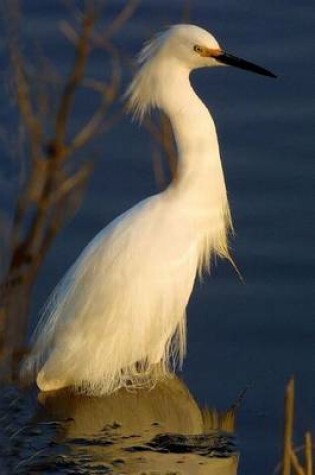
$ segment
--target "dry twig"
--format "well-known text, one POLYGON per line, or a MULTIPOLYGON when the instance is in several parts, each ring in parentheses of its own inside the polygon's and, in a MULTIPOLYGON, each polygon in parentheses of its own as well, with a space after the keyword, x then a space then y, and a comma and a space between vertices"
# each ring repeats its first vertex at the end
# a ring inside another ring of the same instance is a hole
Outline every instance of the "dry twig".
POLYGON ((305 471, 306 475, 313 475, 313 466, 312 447, 312 439, 311 434, 310 432, 306 432, 305 437, 305 471))
POLYGON ((64 82, 58 77, 52 78, 60 93, 55 115, 48 111, 47 105, 50 101, 46 84, 50 84, 51 78, 47 79, 40 69, 33 81, 28 75, 27 61, 22 53, 19 24, 22 18, 19 0, 7 1, 6 10, 8 17, 8 40, 10 61, 16 102, 29 146, 29 159, 28 174, 16 202, 12 226, 10 232, 11 255, 7 273, 1 285, 1 313, 3 317, 0 338, 0 353, 5 359, 10 355, 18 360, 23 352, 23 343, 26 331, 29 302, 32 288, 42 262, 55 236, 77 209, 85 186, 93 168, 91 161, 72 162, 76 151, 83 149, 98 133, 109 128, 120 117, 119 113, 111 114, 110 107, 118 95, 121 81, 121 59, 118 51, 108 40, 130 17, 139 2, 135 0, 129 0, 102 36, 94 30, 99 17, 93 0, 86 0, 82 11, 75 11, 75 17, 80 23, 76 29, 67 23, 62 22, 62 28, 72 43, 75 51, 75 58, 69 74, 64 82), (89 87, 92 83, 100 98, 99 105, 73 137, 69 137, 68 131, 77 90, 82 87, 89 87), (85 79, 88 60, 91 50, 96 48, 101 49, 110 61, 110 79, 106 81, 94 81, 85 79), (49 121, 51 115, 53 124, 53 136, 48 138, 44 123, 49 121))
POLYGON ((281 469, 282 475, 291 475, 291 469, 293 469, 296 475, 313 475, 312 450, 311 434, 308 431, 305 435, 305 445, 297 448, 293 447, 294 412, 294 396, 295 382, 293 376, 289 382, 286 389, 285 398, 284 430, 283 441, 283 449, 282 462, 275 468, 274 473, 279 473, 281 469), (305 466, 302 465, 298 458, 298 453, 302 451, 304 449, 304 458, 305 466))
POLYGON ((285 412, 284 439, 283 450, 282 471, 282 475, 290 475, 291 457, 292 436, 293 432, 293 425, 294 403, 294 378, 291 378, 289 382, 286 390, 285 401, 285 412))

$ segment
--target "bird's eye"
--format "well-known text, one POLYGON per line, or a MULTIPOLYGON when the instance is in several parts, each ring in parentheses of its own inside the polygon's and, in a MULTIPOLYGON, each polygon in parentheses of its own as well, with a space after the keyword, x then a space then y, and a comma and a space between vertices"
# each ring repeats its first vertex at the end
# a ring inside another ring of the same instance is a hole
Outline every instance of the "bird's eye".
POLYGON ((198 46, 200 45, 195 45, 193 49, 194 49, 195 52, 201 54, 202 52, 202 47, 198 46))

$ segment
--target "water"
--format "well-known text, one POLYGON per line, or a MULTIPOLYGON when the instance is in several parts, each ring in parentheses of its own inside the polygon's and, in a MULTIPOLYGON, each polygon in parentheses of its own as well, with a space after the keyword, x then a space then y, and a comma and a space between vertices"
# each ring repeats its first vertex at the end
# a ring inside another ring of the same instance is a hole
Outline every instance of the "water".
POLYGON ((238 452, 234 437, 228 432, 211 430, 211 411, 199 408, 189 391, 181 381, 175 378, 170 378, 158 384, 151 390, 128 391, 122 390, 111 396, 97 398, 72 395, 66 391, 61 391, 55 395, 44 393, 39 394, 37 404, 34 395, 26 395, 13 389, 7 390, 4 399, 4 404, 10 408, 10 413, 2 417, 2 425, 5 429, 8 440, 3 449, 8 475, 36 473, 97 475, 102 474, 123 475, 140 473, 145 474, 163 474, 236 475, 238 452))
MULTIPOLYGON (((227 50, 268 68, 280 76, 276 81, 241 71, 224 68, 193 73, 193 84, 214 115, 220 140, 222 156, 236 233, 233 243, 233 253, 245 280, 245 284, 241 284, 228 264, 219 262, 212 274, 202 285, 197 285, 189 306, 188 356, 185 361, 183 377, 198 403, 227 408, 241 389, 251 383, 239 417, 237 432, 241 448, 240 474, 259 475, 271 473, 279 458, 282 423, 283 391, 289 376, 295 373, 297 384, 296 417, 297 442, 301 441, 302 431, 315 429, 314 284, 315 251, 313 150, 314 146, 313 97, 315 65, 312 51, 315 11, 311 2, 272 1, 259 2, 223 0, 219 2, 198 1, 193 4, 190 21, 210 29, 227 50)), ((151 164, 152 145, 146 134, 125 118, 87 152, 97 159, 97 172, 93 176, 84 202, 77 216, 57 238, 41 272, 35 294, 33 310, 34 317, 51 289, 92 236, 113 218, 130 206, 156 190, 151 164)), ((62 71, 69 58, 70 50, 58 34, 56 22, 63 17, 63 7, 56 2, 24 2, 26 37, 37 36, 58 68, 62 71)), ((133 19, 114 40, 133 56, 138 51, 143 40, 166 24, 177 22, 181 14, 182 2, 147 1, 142 3, 133 19)), ((79 124, 90 106, 83 98, 76 107, 73 128, 79 124)), ((99 74, 107 68, 96 55, 90 65, 92 73, 99 74)), ((2 201, 7 210, 15 187, 6 186, 2 201)), ((6 161, 2 167, 11 179, 17 169, 6 161)), ((12 109, 6 107, 2 113, 4 120, 12 120, 12 109)), ((113 14, 120 2, 108 2, 108 14, 113 14)))

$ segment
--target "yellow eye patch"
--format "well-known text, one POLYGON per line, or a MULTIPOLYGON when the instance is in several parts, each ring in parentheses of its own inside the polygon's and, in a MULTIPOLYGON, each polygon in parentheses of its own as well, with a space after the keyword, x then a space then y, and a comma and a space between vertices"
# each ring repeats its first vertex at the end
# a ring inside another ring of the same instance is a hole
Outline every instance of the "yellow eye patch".
POLYGON ((200 55, 202 57, 216 57, 221 55, 223 51, 218 48, 219 49, 215 49, 204 47, 206 46, 195 45, 194 47, 194 51, 200 55))

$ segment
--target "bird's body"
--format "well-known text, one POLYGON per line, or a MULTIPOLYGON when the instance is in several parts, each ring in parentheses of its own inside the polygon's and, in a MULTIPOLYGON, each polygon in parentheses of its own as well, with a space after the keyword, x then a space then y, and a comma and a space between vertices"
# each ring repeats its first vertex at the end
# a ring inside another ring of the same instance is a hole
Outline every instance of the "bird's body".
POLYGON ((58 286, 50 299, 35 335, 32 353, 24 364, 24 372, 37 375, 37 384, 44 391, 71 385, 82 388, 89 393, 100 394, 110 393, 122 386, 149 384, 153 381, 156 367, 163 375, 184 357, 186 336, 185 311, 197 273, 207 266, 212 255, 230 258, 227 241, 231 221, 215 126, 209 112, 191 87, 188 75, 193 68, 212 65, 221 50, 213 37, 202 29, 189 25, 177 25, 158 37, 143 50, 140 69, 128 91, 130 109, 141 117, 150 107, 159 107, 170 118, 178 150, 178 165, 176 177, 166 190, 143 201, 113 221, 92 240, 58 286), (208 57, 196 53, 195 44, 204 46, 214 54, 208 57), (193 54, 187 58, 189 48, 193 54))

